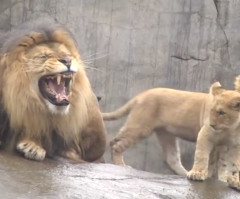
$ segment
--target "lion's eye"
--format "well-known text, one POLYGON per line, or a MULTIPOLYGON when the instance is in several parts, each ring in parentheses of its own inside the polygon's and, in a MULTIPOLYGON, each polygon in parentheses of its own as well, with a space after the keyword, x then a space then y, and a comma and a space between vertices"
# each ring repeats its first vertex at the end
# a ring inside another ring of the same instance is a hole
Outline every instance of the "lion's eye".
POLYGON ((41 55, 37 55, 36 58, 45 59, 47 59, 51 57, 53 55, 49 54, 39 54, 41 55))
POLYGON ((39 55, 39 58, 44 59, 46 59, 48 56, 45 54, 41 54, 43 55, 39 55))

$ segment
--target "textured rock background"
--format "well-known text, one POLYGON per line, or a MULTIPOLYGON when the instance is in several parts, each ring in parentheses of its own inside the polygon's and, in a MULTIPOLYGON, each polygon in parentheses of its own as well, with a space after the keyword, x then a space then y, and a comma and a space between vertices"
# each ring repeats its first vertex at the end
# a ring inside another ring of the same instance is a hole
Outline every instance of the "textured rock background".
MULTIPOLYGON (((234 77, 240 73, 240 0, 204 0, 198 1, 188 0, 111 0, 5 0, 0 0, 0 31, 11 30, 23 22, 48 17, 65 25, 74 33, 79 44, 79 50, 86 64, 92 85, 96 93, 102 96, 101 107, 103 111, 114 110, 141 91, 154 87, 168 87, 187 90, 207 92, 209 85, 216 80, 220 81, 225 87, 232 88, 234 77)), ((149 171, 165 173, 171 173, 161 159, 161 149, 157 142, 156 137, 152 137, 134 146, 126 155, 126 162, 136 168, 149 171)), ((182 142, 182 154, 184 163, 189 168, 192 160, 194 145, 182 142)), ((110 122, 106 123, 110 137, 114 136, 123 122, 123 120, 116 122, 110 122)), ((110 162, 108 151, 105 158, 110 162)))

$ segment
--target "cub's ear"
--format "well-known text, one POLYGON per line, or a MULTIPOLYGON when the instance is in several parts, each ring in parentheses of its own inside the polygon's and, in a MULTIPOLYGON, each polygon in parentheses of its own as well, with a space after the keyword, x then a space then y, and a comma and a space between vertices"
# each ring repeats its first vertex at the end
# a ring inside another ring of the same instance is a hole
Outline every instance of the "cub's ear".
POLYGON ((239 92, 240 92, 240 75, 236 77, 234 85, 235 85, 235 90, 239 92))
POLYGON ((223 90, 223 88, 222 88, 220 83, 218 82, 216 82, 212 84, 210 88, 210 91, 209 91, 211 95, 216 96, 214 95, 220 94, 223 90))

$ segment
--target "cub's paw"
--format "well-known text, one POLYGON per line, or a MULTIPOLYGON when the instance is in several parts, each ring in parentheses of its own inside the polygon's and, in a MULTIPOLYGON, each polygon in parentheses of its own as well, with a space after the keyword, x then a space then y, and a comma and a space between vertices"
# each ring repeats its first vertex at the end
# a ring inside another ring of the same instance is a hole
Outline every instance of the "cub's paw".
POLYGON ((200 171, 196 171, 192 170, 187 173, 187 178, 191 180, 202 181, 206 180, 208 176, 208 172, 204 170, 200 171))
POLYGON ((23 153, 25 157, 32 160, 41 161, 45 158, 46 155, 46 151, 41 147, 34 142, 33 141, 25 140, 20 142, 19 142, 17 146, 17 150, 22 153, 23 153))
POLYGON ((234 188, 232 189, 240 190, 240 184, 239 180, 235 179, 237 178, 232 177, 228 177, 227 182, 229 187, 234 188))

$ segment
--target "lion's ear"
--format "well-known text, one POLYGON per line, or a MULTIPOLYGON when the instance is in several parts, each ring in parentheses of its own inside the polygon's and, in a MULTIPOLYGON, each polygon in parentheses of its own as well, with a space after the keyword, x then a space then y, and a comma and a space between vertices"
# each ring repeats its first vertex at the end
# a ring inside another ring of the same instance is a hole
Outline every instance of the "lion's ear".
POLYGON ((223 90, 223 88, 222 88, 220 83, 218 82, 216 82, 212 84, 210 88, 210 91, 209 91, 211 95, 216 96, 214 95, 220 94, 223 90))
POLYGON ((240 92, 240 75, 236 77, 234 85, 235 85, 235 90, 239 92, 240 92))

